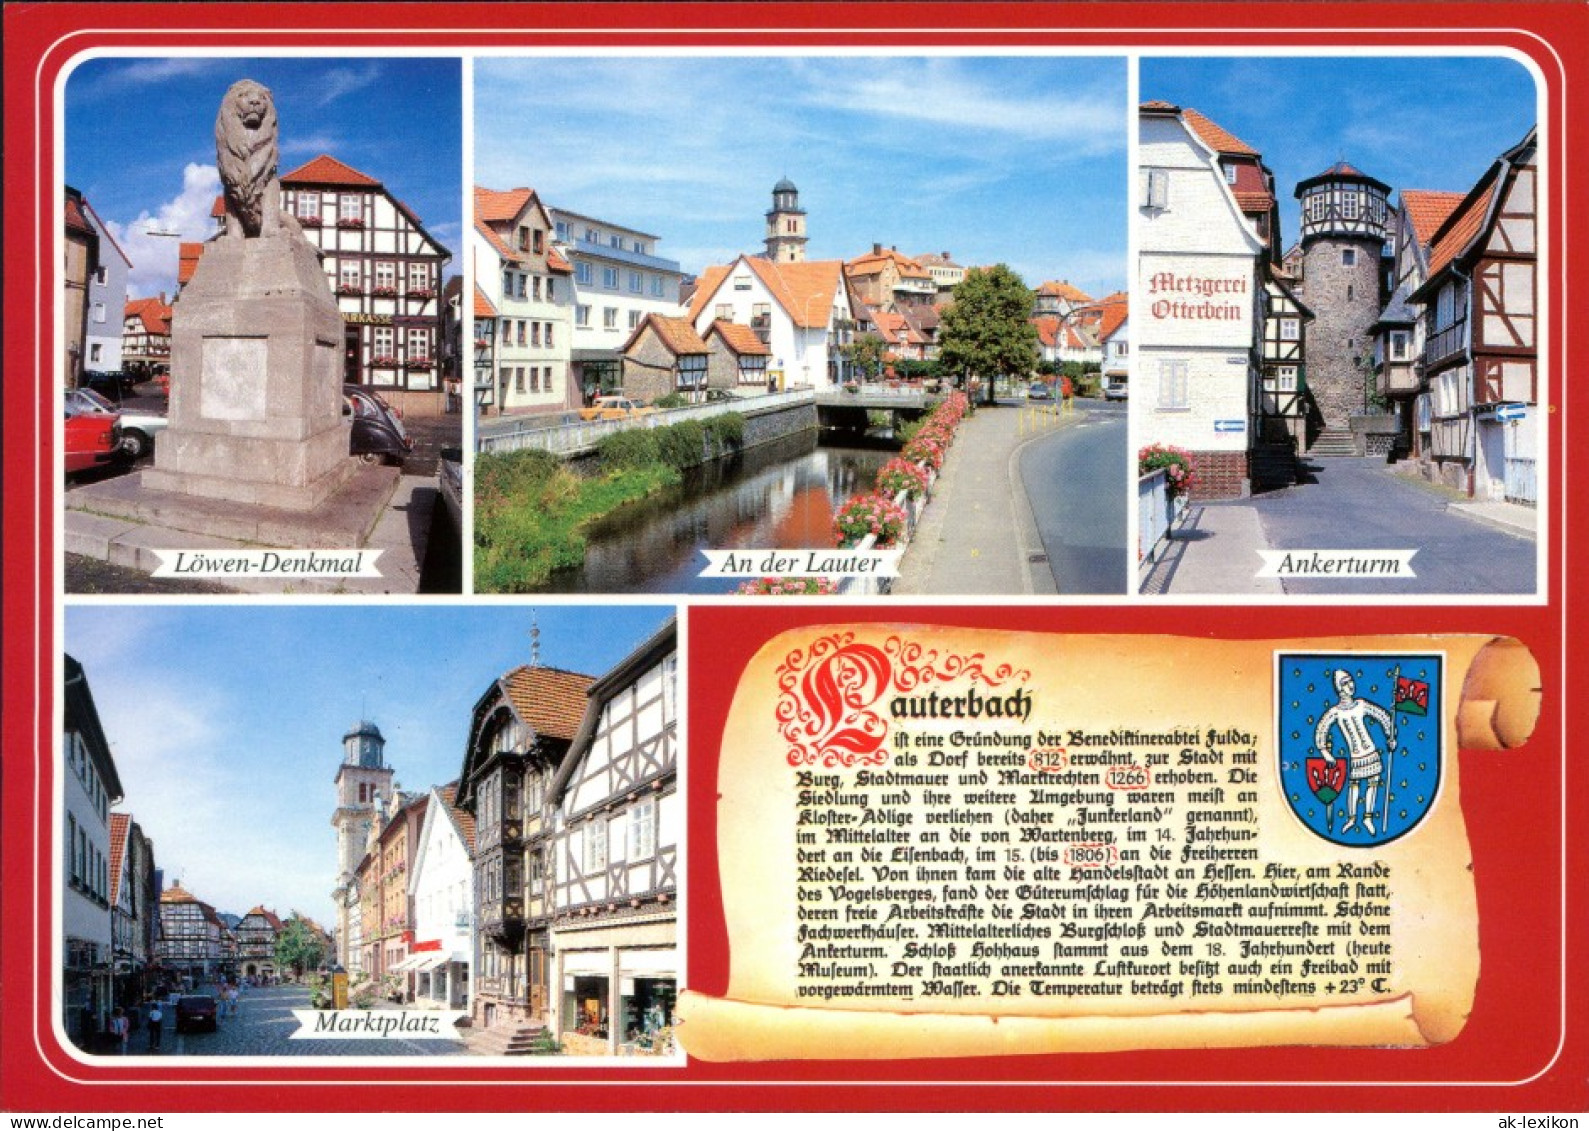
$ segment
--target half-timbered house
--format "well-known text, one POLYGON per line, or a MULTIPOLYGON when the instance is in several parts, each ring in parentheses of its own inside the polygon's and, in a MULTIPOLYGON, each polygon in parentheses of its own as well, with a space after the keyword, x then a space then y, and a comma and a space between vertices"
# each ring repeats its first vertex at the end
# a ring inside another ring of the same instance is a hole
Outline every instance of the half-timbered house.
POLYGON ((475 941, 472 1015, 477 1026, 513 1030, 546 1026, 550 1014, 548 960, 551 950, 551 908, 548 880, 552 833, 548 804, 549 788, 583 720, 592 676, 540 665, 536 656, 529 665, 517 667, 494 682, 475 704, 455 803, 475 820, 475 840, 473 864, 475 941))
POLYGON ((1372 360, 1374 389, 1397 417, 1398 433, 1396 445, 1399 453, 1424 456, 1425 434, 1415 427, 1417 398, 1424 390, 1419 364, 1424 344, 1424 324, 1419 308, 1409 298, 1427 279, 1432 238, 1463 198, 1463 193, 1403 189, 1399 193, 1399 207, 1395 215, 1392 241, 1394 250, 1388 297, 1372 330, 1374 337, 1372 360))
POLYGON ((172 308, 163 292, 158 297, 130 299, 124 306, 122 354, 123 370, 144 379, 169 372, 171 348, 171 330, 172 308))
POLYGON ((250 978, 271 978, 277 974, 276 941, 285 926, 276 914, 257 904, 239 922, 234 931, 237 941, 237 968, 240 975, 250 978))
POLYGON ((1494 162, 1434 234, 1427 279, 1409 298, 1422 306, 1425 330, 1422 364, 1428 391, 1418 407, 1418 427, 1430 433, 1430 476, 1479 498, 1536 503, 1535 461, 1539 442, 1537 349, 1539 326, 1536 131, 1531 132, 1494 162))
POLYGON ((213 981, 222 971, 224 957, 222 936, 225 928, 212 906, 198 899, 176 882, 160 894, 160 913, 162 930, 161 961, 166 974, 187 985, 194 986, 213 981))
POLYGON ((1264 338, 1262 348, 1262 381, 1257 408, 1260 444, 1281 444, 1288 458, 1307 448, 1306 373, 1304 347, 1305 326, 1314 316, 1295 294, 1283 269, 1272 265, 1265 281, 1264 338))
POLYGON ((622 348, 623 370, 623 387, 631 396, 652 399, 676 393, 694 399, 701 398, 707 385, 710 348, 688 319, 652 313, 646 316, 634 330, 622 348))
POLYGON ((428 232, 419 217, 380 181, 324 153, 281 177, 283 210, 295 217, 318 250, 344 322, 344 381, 372 387, 407 412, 438 414, 443 412, 441 274, 453 254, 428 232))
POLYGON ((678 850, 683 836, 683 801, 677 783, 677 660, 675 624, 671 621, 590 688, 588 706, 579 734, 550 787, 550 804, 556 815, 555 867, 552 877, 557 1032, 569 1052, 668 1051, 680 964, 676 940, 678 850))

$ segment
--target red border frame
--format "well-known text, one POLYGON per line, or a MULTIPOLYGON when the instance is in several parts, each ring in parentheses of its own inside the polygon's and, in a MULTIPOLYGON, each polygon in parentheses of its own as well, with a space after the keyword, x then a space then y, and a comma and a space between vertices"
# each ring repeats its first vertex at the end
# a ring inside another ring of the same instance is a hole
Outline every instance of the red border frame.
POLYGON ((1565 111, 1564 87, 1588 77, 1589 8, 1566 2, 1523 4, 1206 4, 1192 10, 1172 4, 898 4, 326 5, 70 4, 8 7, 5 12, 6 263, 5 454, 4 720, 0 831, 7 880, 0 892, 0 1002, 9 1035, 0 1051, 5 1110, 51 1110, 236 1110, 502 1110, 505 1106, 610 1111, 662 1109, 1535 1110, 1581 1111, 1589 1106, 1589 981, 1582 968, 1589 917, 1562 878, 1589 874, 1589 847, 1571 837, 1585 819, 1584 769, 1563 755, 1564 704, 1589 699, 1585 664, 1565 651, 1586 582, 1564 578, 1570 538, 1586 527, 1586 497, 1565 476, 1563 433, 1586 422, 1568 412, 1568 379, 1586 352, 1565 336, 1570 317, 1583 314, 1563 284, 1551 288, 1552 428, 1549 589, 1545 606, 1369 608, 1094 607, 876 608, 699 604, 690 614, 690 986, 713 993, 726 985, 727 964, 714 858, 716 748, 737 674, 760 643, 788 626, 856 620, 909 621, 1082 632, 1156 632, 1247 638, 1333 633, 1509 633, 1530 645, 1545 672, 1546 709, 1532 743, 1514 755, 1470 757, 1464 772, 1480 897, 1483 970, 1474 1016, 1458 1040, 1430 1052, 1272 1049, 866 1064, 779 1064, 628 1070, 302 1067, 236 1068, 83 1066, 52 1045, 47 974, 34 957, 52 954, 48 920, 33 916, 48 882, 56 594, 52 452, 33 437, 53 435, 51 398, 38 396, 36 357, 53 358, 48 295, 54 209, 52 106, 53 81, 74 54, 91 47, 438 47, 802 46, 1003 47, 1510 46, 1534 58, 1546 76, 1555 280, 1582 281, 1582 265, 1566 262, 1571 189, 1583 190, 1564 156, 1585 151, 1589 128, 1565 111), (252 15, 267 29, 242 34, 252 15), (1343 1077, 1382 1081, 1343 1087, 1343 1077))

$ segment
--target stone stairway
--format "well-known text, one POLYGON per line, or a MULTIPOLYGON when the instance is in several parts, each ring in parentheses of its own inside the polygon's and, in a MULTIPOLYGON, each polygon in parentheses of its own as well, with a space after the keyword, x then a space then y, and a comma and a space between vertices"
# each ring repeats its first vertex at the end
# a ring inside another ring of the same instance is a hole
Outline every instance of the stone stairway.
POLYGON ((544 1041, 548 1026, 544 1024, 518 1026, 502 1025, 470 1033, 468 1043, 472 1052, 479 1055, 498 1056, 514 1056, 531 1055, 538 1051, 537 1045, 544 1041))
POLYGON ((1350 428, 1336 425, 1328 425, 1317 437, 1308 451, 1309 456, 1322 458, 1335 457, 1346 457, 1358 455, 1355 437, 1350 428))
POLYGON ((1260 443, 1254 447, 1251 454, 1250 473, 1253 490, 1274 490, 1295 485, 1298 480, 1298 467, 1294 448, 1289 440, 1283 443, 1260 443))

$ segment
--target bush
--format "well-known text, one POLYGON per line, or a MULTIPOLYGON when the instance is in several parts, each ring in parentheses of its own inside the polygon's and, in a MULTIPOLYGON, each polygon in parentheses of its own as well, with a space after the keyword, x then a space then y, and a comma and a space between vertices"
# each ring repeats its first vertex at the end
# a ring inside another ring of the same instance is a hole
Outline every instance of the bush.
POLYGON ((682 393, 674 391, 657 398, 654 402, 654 406, 660 410, 674 409, 684 407, 691 403, 688 397, 682 393))
POLYGON ((701 422, 696 420, 686 420, 675 424, 650 430, 656 435, 658 456, 663 463, 677 470, 684 470, 701 464, 706 458, 704 450, 706 431, 701 422))
POLYGON ((638 427, 620 430, 604 437, 599 441, 597 450, 600 463, 604 469, 614 470, 639 467, 660 462, 661 458, 658 434, 667 430, 638 427))
POLYGON ((716 456, 723 456, 742 447, 745 418, 740 412, 729 412, 710 417, 706 422, 706 427, 713 441, 716 456))

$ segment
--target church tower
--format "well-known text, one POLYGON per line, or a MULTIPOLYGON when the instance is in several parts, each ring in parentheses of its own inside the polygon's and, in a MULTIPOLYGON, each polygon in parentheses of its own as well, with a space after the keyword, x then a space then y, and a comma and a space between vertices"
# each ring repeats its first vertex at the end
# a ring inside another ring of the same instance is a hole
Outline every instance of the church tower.
MULTIPOLYGON (((393 792, 395 771, 384 763, 384 738, 374 722, 361 720, 343 736, 343 757, 334 779, 338 803, 331 820, 337 834, 338 848, 335 888, 333 894, 339 915, 338 947, 345 947, 348 936, 348 906, 345 895, 365 850, 371 829, 380 814, 388 811, 393 792)), ((347 955, 338 956, 345 967, 349 965, 347 955)))
POLYGON ((1350 442, 1349 417, 1367 412, 1374 336, 1372 330, 1383 304, 1383 254, 1395 214, 1387 201, 1391 187, 1342 161, 1298 184, 1295 193, 1301 204, 1301 283, 1298 294, 1315 316, 1303 329, 1307 387, 1326 429, 1313 454, 1332 454, 1338 447, 1344 455, 1350 442))
POLYGON ((805 210, 799 206, 798 189, 786 176, 773 187, 773 208, 766 213, 766 258, 777 263, 802 262, 805 258, 805 246, 807 242, 805 210))

